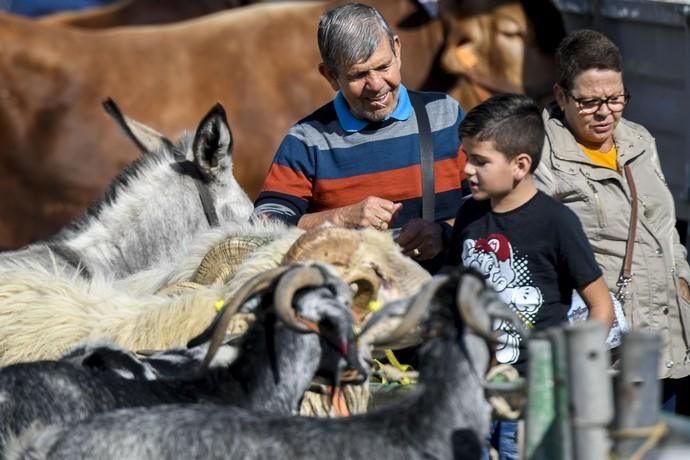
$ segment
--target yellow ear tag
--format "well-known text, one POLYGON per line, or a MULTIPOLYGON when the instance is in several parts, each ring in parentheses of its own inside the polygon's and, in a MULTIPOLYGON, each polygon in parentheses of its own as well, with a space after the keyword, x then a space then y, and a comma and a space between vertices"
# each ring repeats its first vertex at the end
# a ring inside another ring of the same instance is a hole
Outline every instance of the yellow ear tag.
POLYGON ((377 300, 371 300, 368 305, 368 310, 372 312, 375 312, 381 309, 381 303, 377 300))
POLYGON ((225 304, 225 301, 221 299, 219 300, 218 300, 214 303, 214 307, 217 312, 221 311, 221 310, 225 304))

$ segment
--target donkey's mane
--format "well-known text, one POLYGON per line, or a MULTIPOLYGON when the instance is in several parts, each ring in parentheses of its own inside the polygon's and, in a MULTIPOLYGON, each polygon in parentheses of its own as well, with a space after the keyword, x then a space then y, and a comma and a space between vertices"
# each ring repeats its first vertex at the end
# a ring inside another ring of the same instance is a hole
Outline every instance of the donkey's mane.
POLYGON ((190 149, 193 138, 192 133, 184 132, 178 144, 174 149, 162 148, 154 152, 145 153, 124 168, 111 182, 102 196, 90 205, 80 217, 66 225, 58 238, 80 231, 92 221, 98 219, 103 210, 114 205, 121 191, 126 189, 133 183, 145 177, 149 171, 184 159, 177 155, 182 155, 190 149))

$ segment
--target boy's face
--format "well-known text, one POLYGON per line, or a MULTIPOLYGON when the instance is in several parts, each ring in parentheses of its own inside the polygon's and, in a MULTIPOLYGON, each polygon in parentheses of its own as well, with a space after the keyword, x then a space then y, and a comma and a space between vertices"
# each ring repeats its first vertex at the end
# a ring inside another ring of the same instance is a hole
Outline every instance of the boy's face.
POLYGON ((479 140, 465 137, 462 141, 464 149, 467 155, 467 162, 464 169, 465 174, 470 186, 473 198, 477 200, 499 200, 507 195, 514 189, 516 166, 514 161, 507 159, 505 155, 495 149, 494 140, 479 140))

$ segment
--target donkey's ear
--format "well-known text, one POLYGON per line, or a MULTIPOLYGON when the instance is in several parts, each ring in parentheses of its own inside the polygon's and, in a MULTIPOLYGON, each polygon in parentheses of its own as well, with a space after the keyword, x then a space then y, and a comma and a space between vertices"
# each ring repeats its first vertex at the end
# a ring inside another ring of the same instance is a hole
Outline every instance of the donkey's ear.
POLYGON ((103 102, 103 106, 105 110, 113 119, 124 132, 135 144, 140 151, 144 154, 156 152, 162 149, 169 149, 173 144, 164 136, 153 129, 143 124, 124 115, 114 101, 110 97, 103 102))
POLYGON ((228 125, 225 111, 220 104, 216 104, 207 114, 199 125, 195 134, 192 147, 195 162, 201 171, 207 175, 207 177, 212 178, 223 172, 228 168, 231 158, 231 154, 233 141, 231 132, 228 125))

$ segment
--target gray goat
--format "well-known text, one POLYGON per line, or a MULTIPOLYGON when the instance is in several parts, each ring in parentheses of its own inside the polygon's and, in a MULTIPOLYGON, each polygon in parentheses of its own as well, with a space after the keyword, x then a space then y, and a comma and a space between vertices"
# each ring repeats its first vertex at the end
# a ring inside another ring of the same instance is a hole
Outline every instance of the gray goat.
MULTIPOLYGON (((482 376, 488 365, 493 344, 490 332, 492 319, 510 320, 519 329, 520 321, 476 273, 462 270, 434 277, 413 300, 399 327, 384 342, 389 343, 418 323, 429 312, 421 327, 424 342, 419 352, 421 366, 419 387, 401 403, 365 414, 339 419, 316 419, 304 417, 267 415, 209 405, 181 405, 113 411, 73 425, 49 427, 42 431, 28 433, 16 442, 10 459, 66 459, 98 457, 104 459, 198 458, 211 459, 365 459, 474 459, 480 457, 481 441, 489 427, 490 409, 484 395, 482 376)), ((389 312, 385 306, 377 318, 385 317, 389 312)))
MULTIPOLYGON (((106 340, 95 340, 81 343, 61 356, 60 360, 86 367, 112 373, 126 379, 135 379, 152 380, 170 378, 178 378, 192 375, 199 370, 208 350, 208 343, 203 343, 199 345, 186 348, 181 347, 157 351, 146 351, 132 352, 121 347, 117 344, 106 340)), ((233 334, 223 343, 210 363, 209 368, 227 366, 237 358, 239 352, 238 347, 244 337, 240 334, 233 334)), ((241 313, 252 313, 246 307, 253 303, 248 301, 242 306, 241 313)))
POLYGON ((283 414, 296 414, 300 400, 318 369, 338 374, 347 363, 364 377, 354 338, 354 319, 351 309, 352 294, 350 288, 325 264, 284 266, 257 276, 222 311, 207 330, 189 344, 196 347, 208 340, 208 353, 200 367, 202 371, 189 378, 152 380, 124 379, 114 374, 64 361, 47 361, 15 364, 0 370, 0 438, 16 434, 34 424, 62 423, 76 421, 98 413, 125 407, 150 406, 162 404, 211 402, 283 414), (207 368, 220 345, 231 316, 250 294, 272 287, 273 296, 263 295, 257 313, 257 319, 246 333, 237 359, 230 366, 207 368))

